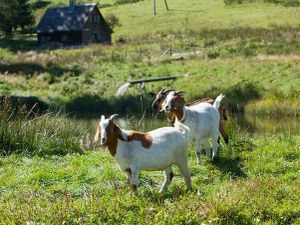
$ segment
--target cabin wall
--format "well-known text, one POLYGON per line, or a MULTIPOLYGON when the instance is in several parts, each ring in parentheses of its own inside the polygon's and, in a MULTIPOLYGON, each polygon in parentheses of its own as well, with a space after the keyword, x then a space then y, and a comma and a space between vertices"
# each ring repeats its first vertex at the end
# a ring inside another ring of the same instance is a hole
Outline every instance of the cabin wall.
POLYGON ((106 24, 99 12, 97 8, 94 8, 86 24, 85 25, 82 35, 82 39, 84 44, 95 43, 111 43, 111 31, 108 29, 106 24))
POLYGON ((73 31, 71 32, 63 32, 45 33, 39 33, 38 36, 38 43, 39 45, 60 44, 65 46, 72 45, 78 45, 82 44, 82 32, 80 31, 77 32, 73 31))

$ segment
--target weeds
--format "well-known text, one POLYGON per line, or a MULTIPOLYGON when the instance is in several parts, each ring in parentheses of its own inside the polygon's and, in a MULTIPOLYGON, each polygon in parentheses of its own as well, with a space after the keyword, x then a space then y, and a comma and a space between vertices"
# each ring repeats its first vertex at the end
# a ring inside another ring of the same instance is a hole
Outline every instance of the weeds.
POLYGON ((17 104, 13 105, 5 99, 1 103, 0 120, 0 155, 8 155, 14 153, 21 153, 25 155, 37 155, 41 156, 52 155, 64 155, 70 153, 82 153, 83 151, 80 147, 79 139, 83 132, 77 128, 72 124, 69 121, 64 115, 59 113, 55 114, 50 114, 40 115, 36 112, 34 112, 34 105, 29 111, 25 105, 17 104))

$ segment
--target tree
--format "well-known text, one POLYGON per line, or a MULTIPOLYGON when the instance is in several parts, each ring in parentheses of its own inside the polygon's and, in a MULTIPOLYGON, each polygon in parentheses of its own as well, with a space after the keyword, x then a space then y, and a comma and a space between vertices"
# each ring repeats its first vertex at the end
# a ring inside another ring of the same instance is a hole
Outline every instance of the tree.
POLYGON ((27 26, 31 26, 34 22, 34 18, 33 18, 31 9, 29 4, 29 0, 1 0, 0 3, 0 29, 4 34, 6 36, 12 36, 13 32, 13 29, 18 29, 16 28, 21 27, 23 29, 27 26))
POLYGON ((16 6, 16 2, 13 0, 1 0, 0 3, 0 29, 5 35, 6 36, 10 36, 12 35, 12 31, 15 21, 14 23, 14 18, 12 9, 16 6))
POLYGON ((34 18, 32 14, 32 10, 30 4, 29 5, 29 0, 16 0, 17 2, 17 7, 16 24, 17 26, 21 27, 22 30, 26 29, 24 28, 30 26, 34 24, 34 18))

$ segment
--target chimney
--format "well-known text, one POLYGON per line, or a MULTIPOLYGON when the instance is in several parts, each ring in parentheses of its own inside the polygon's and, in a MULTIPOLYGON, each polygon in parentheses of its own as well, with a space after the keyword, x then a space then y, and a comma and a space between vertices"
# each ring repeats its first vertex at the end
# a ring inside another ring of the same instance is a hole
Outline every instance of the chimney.
POLYGON ((76 0, 69 0, 69 6, 71 7, 76 5, 76 0))

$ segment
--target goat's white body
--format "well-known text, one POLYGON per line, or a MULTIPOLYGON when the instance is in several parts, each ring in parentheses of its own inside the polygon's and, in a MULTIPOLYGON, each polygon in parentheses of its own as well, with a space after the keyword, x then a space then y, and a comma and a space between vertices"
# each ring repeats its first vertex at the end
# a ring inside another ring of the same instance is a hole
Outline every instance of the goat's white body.
POLYGON ((191 132, 191 136, 195 137, 196 136, 200 136, 201 140, 206 139, 212 137, 215 133, 216 129, 218 131, 219 127, 219 123, 220 117, 218 112, 211 104, 207 103, 202 103, 189 107, 184 106, 184 113, 185 117, 183 123, 190 128, 191 132))
MULTIPOLYGON (((137 169, 150 170, 163 170, 168 167, 172 164, 178 164, 181 157, 187 154, 187 138, 181 131, 176 128, 170 127, 164 127, 148 132, 148 133, 152 138, 153 140, 150 148, 144 148, 140 141, 135 141, 135 140, 128 142, 118 140, 117 150, 116 153, 115 158, 122 170, 133 167, 137 169)), ((123 134, 127 132, 122 130, 123 134)))
MULTIPOLYGON (((152 139, 151 147, 147 148, 143 147, 141 141, 134 140, 127 142, 127 141, 118 140, 115 158, 121 169, 127 173, 129 181, 134 185, 138 185, 138 176, 140 170, 165 170, 165 181, 160 191, 166 191, 172 179, 172 164, 176 164, 179 168, 185 180, 186 184, 189 189, 191 188, 190 175, 187 165, 188 143, 188 137, 190 132, 189 128, 179 122, 176 127, 164 127, 148 132, 152 139)), ((125 140, 127 139, 128 131, 120 129, 123 135, 125 140)))
MULTIPOLYGON (((211 156, 210 150, 211 148, 209 143, 209 139, 213 139, 213 149, 212 160, 218 153, 218 148, 219 146, 217 142, 219 135, 219 126, 220 116, 218 110, 221 101, 224 95, 220 94, 216 99, 214 104, 212 105, 208 103, 203 102, 189 107, 185 106, 183 108, 183 113, 184 117, 180 121, 190 128, 191 133, 191 137, 194 137, 196 142, 197 159, 197 163, 200 163, 201 145, 204 141, 207 155, 211 156)), ((175 124, 178 123, 178 118, 176 118, 175 124)), ((171 95, 168 99, 172 99, 171 95)), ((167 104, 170 104, 170 100, 169 100, 167 104)))

